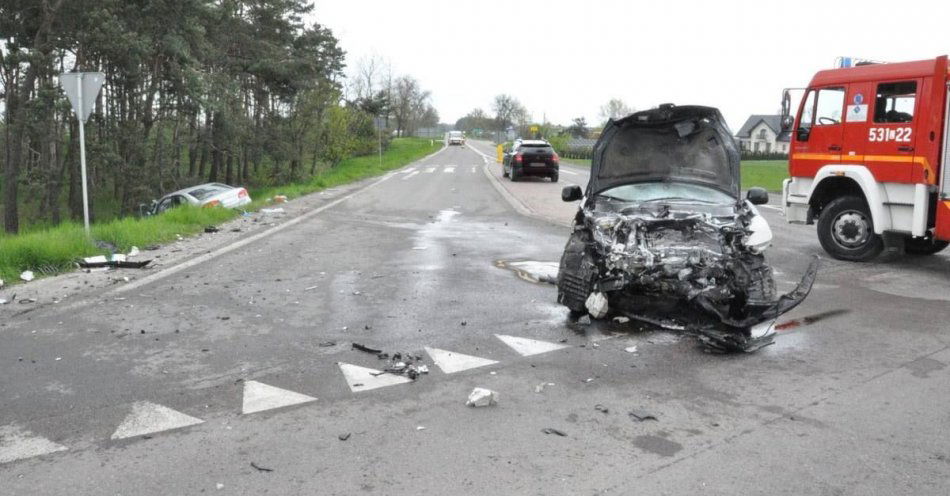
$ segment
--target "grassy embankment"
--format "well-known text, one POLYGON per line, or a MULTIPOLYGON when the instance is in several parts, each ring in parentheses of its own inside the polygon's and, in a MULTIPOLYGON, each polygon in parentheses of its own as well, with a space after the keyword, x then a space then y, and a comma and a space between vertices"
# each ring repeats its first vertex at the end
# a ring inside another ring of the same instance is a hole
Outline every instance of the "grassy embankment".
MULTIPOLYGON (((36 230, 13 236, 0 233, 0 278, 8 284, 19 281, 19 275, 26 270, 33 270, 37 276, 54 274, 71 270, 76 260, 83 257, 106 253, 86 237, 81 224, 68 222, 54 227, 36 230)), ((239 212, 218 208, 180 207, 157 216, 145 218, 128 217, 92 225, 92 239, 109 242, 117 247, 120 252, 125 252, 133 246, 141 247, 168 242, 183 236, 200 232, 207 226, 223 223, 237 216, 239 212)), ((407 164, 439 149, 442 145, 442 141, 417 138, 394 139, 388 150, 383 153, 381 165, 377 155, 351 158, 302 182, 250 191, 254 202, 246 209, 255 210, 267 205, 267 199, 279 194, 292 198, 377 175, 407 164)))
MULTIPOLYGON (((741 183, 743 190, 756 186, 762 187, 769 191, 778 192, 782 190, 782 181, 788 177, 788 162, 785 160, 745 160, 741 162, 741 183)), ((591 161, 588 159, 562 159, 562 162, 573 165, 590 167, 591 161)))

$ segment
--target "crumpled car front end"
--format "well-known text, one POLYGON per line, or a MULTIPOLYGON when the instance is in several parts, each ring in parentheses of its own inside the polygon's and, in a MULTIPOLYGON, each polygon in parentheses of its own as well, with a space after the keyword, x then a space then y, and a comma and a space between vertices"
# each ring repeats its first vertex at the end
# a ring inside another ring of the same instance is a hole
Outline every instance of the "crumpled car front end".
POLYGON ((562 257, 558 279, 558 301, 576 313, 588 313, 594 318, 622 315, 663 327, 695 333, 714 349, 752 351, 772 342, 774 319, 803 301, 815 279, 818 262, 814 260, 796 290, 777 298, 772 272, 763 255, 772 238, 768 225, 750 201, 738 199, 738 157, 728 132, 722 132, 715 109, 699 107, 665 118, 649 115, 654 121, 646 134, 661 135, 662 149, 674 155, 699 157, 705 170, 719 169, 720 176, 707 175, 686 163, 667 167, 668 177, 663 177, 664 166, 656 166, 657 148, 625 126, 637 128, 644 120, 610 123, 597 146, 587 197, 576 218, 573 232, 562 257), (618 142, 627 154, 643 153, 651 157, 649 177, 635 178, 644 167, 618 165, 618 142), (670 149, 681 141, 683 147, 702 147, 699 151, 670 149), (724 170, 736 177, 720 177, 724 170), (626 175, 628 180, 615 180, 626 175))

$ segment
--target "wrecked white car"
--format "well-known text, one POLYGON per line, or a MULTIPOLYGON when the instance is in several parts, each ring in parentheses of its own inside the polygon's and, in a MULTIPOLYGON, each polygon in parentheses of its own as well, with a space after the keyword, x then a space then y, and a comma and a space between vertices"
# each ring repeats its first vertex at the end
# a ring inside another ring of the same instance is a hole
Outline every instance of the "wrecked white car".
POLYGON ((798 287, 790 293, 777 298, 772 272, 763 255, 773 239, 770 227, 754 206, 769 201, 766 190, 751 187, 745 199, 740 198, 739 151, 719 111, 712 107, 667 105, 609 122, 594 147, 590 180, 584 193, 578 185, 564 188, 561 197, 566 201, 583 200, 560 263, 558 279, 558 300, 576 315, 587 313, 596 319, 618 314, 671 329, 696 333, 708 344, 718 349, 750 351, 771 343, 775 318, 801 303, 810 291, 817 269, 817 259, 813 261, 798 287))

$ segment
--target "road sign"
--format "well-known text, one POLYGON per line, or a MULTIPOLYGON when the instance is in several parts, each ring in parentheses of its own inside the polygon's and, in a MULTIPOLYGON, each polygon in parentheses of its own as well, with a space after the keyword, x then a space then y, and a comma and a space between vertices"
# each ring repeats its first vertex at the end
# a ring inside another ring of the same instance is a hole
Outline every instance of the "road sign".
POLYGON ((539 130, 539 126, 535 125, 531 125, 533 126, 530 126, 530 132, 533 133, 537 133, 539 130))
POLYGON ((60 82, 71 104, 74 111, 81 122, 85 123, 88 119, 94 109, 96 98, 104 81, 104 74, 99 72, 80 73, 66 73, 59 76, 60 82))
POLYGON ((77 117, 79 124, 79 133, 84 219, 84 227, 88 236, 90 232, 89 215, 89 208, 84 136, 84 124, 91 114, 99 91, 104 81, 104 74, 99 72, 84 73, 80 72, 60 74, 59 79, 77 117))

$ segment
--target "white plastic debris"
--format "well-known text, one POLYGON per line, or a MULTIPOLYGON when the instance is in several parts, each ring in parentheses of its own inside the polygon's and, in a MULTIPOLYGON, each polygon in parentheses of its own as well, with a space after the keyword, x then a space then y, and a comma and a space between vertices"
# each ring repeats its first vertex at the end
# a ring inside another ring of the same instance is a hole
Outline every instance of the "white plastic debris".
POLYGON ((263 208, 259 211, 264 214, 283 214, 285 210, 281 207, 277 207, 279 208, 263 208))
POLYGON ((106 257, 101 255, 100 256, 86 257, 82 260, 86 263, 89 264, 106 263, 108 261, 106 257))
POLYGON ((132 246, 128 254, 127 253, 127 257, 134 257, 140 254, 140 249, 136 246, 132 246))
POLYGON ((0 288, 3 288, 4 284, 4 282, 1 278, 0 280, 0 288))
POLYGON ((5 298, 0 298, 0 305, 4 305, 8 303, 8 300, 4 299, 5 298))
POLYGON ((625 352, 630 353, 635 353, 638 351, 638 347, 635 345, 631 346, 630 346, 624 349, 625 352))
POLYGON ((427 365, 417 365, 416 370, 421 374, 428 374, 429 372, 427 365))
POLYGON ((28 282, 32 281, 35 277, 34 273, 31 271, 27 270, 27 271, 22 272, 20 276, 21 280, 28 282))
POLYGON ((616 316, 618 317, 614 317, 613 321, 617 323, 624 324, 630 322, 630 318, 629 317, 621 316, 616 316))
POLYGON ((467 406, 474 407, 485 407, 497 404, 498 400, 498 396, 496 392, 488 389, 476 387, 470 394, 466 403, 467 406))
POLYGON ((595 319, 600 319, 606 316, 608 312, 608 301, 606 296, 601 292, 593 292, 586 301, 585 305, 591 317, 595 319))
POLYGON ((538 384, 535 388, 535 392, 537 393, 541 393, 547 387, 553 386, 556 384, 552 382, 547 382, 549 383, 542 383, 538 384))
POLYGON ((426 429, 426 427, 424 426, 417 426, 416 429, 417 431, 421 431, 426 429))

